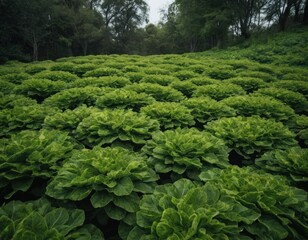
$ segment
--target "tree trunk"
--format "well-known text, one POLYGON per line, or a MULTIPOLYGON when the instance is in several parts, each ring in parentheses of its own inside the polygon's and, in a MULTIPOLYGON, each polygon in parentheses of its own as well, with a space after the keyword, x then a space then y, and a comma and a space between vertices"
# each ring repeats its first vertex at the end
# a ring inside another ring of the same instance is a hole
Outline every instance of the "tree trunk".
POLYGON ((303 18, 303 24, 308 25, 308 0, 306 0, 305 5, 304 13, 303 18))
POLYGON ((284 31, 286 27, 287 22, 291 9, 292 6, 294 2, 294 0, 288 0, 287 3, 286 9, 285 10, 282 14, 279 19, 279 31, 284 31))
POLYGON ((85 40, 82 45, 82 48, 84 56, 88 55, 87 54, 88 46, 88 42, 85 40))
POLYGON ((38 61, 38 45, 37 40, 35 34, 33 34, 33 61, 38 61))

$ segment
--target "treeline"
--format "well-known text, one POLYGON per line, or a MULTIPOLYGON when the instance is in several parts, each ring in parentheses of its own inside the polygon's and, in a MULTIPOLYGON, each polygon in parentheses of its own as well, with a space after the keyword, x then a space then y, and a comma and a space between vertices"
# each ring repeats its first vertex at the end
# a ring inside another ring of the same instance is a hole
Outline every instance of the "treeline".
POLYGON ((308 24, 308 0, 175 0, 166 10, 162 11, 162 21, 156 25, 150 24, 146 25, 148 14, 148 4, 143 0, 8 0, 0 0, 0 62, 15 59, 24 61, 48 59, 55 59, 61 57, 94 54, 143 54, 179 53, 193 51, 202 51, 214 47, 223 47, 240 39, 247 39, 254 33, 267 29, 273 29, 273 31, 283 31, 291 24, 308 24))

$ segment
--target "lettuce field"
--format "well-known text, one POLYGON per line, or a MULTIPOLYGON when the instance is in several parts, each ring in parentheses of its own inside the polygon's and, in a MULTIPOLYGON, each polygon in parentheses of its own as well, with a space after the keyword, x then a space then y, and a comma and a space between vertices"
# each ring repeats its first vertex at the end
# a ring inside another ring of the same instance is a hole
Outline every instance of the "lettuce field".
POLYGON ((93 240, 105 239, 182 240, 187 239, 218 240, 222 239, 247 240, 308 239, 308 204, 307 200, 308 164, 308 48, 303 45, 308 36, 306 32, 293 38, 279 39, 268 45, 260 45, 244 49, 219 50, 195 54, 149 56, 121 55, 105 55, 63 58, 56 61, 46 61, 31 63, 10 62, 0 67, 0 125, 0 240, 64 239, 93 240))

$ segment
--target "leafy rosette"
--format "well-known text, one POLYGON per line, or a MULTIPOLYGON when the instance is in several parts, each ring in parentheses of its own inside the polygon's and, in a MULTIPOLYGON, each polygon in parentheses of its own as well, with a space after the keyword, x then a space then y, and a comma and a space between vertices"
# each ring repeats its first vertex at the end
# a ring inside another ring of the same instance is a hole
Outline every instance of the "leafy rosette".
POLYGON ((115 110, 110 110, 106 109, 105 111, 92 113, 89 117, 85 118, 78 126, 76 132, 76 138, 81 141, 88 146, 94 146, 96 145, 101 146, 106 144, 110 144, 116 141, 121 142, 135 144, 145 144, 146 140, 150 139, 155 131, 159 131, 159 123, 145 115, 128 110, 117 109, 115 110))
POLYGON ((74 73, 75 68, 75 64, 71 62, 60 62, 50 67, 51 72, 52 71, 60 71, 74 73))
POLYGON ((261 118, 257 116, 247 117, 237 116, 239 117, 224 118, 208 123, 206 127, 207 130, 219 138, 223 139, 229 147, 236 151, 240 155, 247 159, 252 159, 256 157, 259 157, 266 152, 275 149, 286 149, 297 144, 295 140, 295 134, 293 133, 281 123, 261 118))
POLYGON ((191 115, 193 115, 194 119, 198 121, 200 123, 204 123, 219 119, 219 118, 226 117, 231 117, 236 116, 236 111, 232 108, 223 103, 217 101, 210 98, 204 97, 201 97, 197 98, 190 98, 185 100, 180 103, 191 110, 191 115))
POLYGON ((94 106, 97 99, 100 95, 101 96, 112 89, 108 88, 104 88, 94 87, 88 86, 90 87, 78 88, 73 88, 64 90, 53 95, 46 99, 43 103, 45 105, 57 107, 64 110, 69 109, 73 109, 84 104, 88 106, 94 106))
POLYGON ((182 100, 186 97, 180 92, 169 86, 162 86, 158 84, 146 83, 141 83, 139 84, 135 84, 129 85, 125 87, 126 89, 135 91, 138 93, 145 93, 153 97, 158 101, 165 102, 177 102, 182 100))
POLYGON ((111 76, 119 76, 123 75, 123 72, 117 69, 108 67, 101 67, 103 68, 99 68, 92 70, 88 71, 82 75, 84 76, 82 77, 94 77, 111 76))
POLYGON ((177 78, 172 76, 164 75, 147 75, 141 79, 140 83, 155 83, 163 86, 167 86, 173 82, 177 82, 180 80, 177 78))
POLYGON ((181 80, 186 80, 200 76, 199 74, 193 71, 185 70, 180 70, 182 71, 178 71, 172 74, 174 75, 174 76, 181 80))
POLYGON ((226 104, 236 110, 237 114, 243 116, 251 116, 256 115, 268 119, 274 119, 278 121, 286 122, 296 115, 293 109, 282 102, 271 97, 263 96, 256 96, 246 95, 244 96, 234 96, 223 100, 222 103, 226 104))
POLYGON ((254 222, 261 215, 256 211, 251 209, 225 194, 212 184, 207 184, 200 186, 187 179, 182 179, 172 184, 167 184, 156 187, 154 193, 149 195, 144 195, 140 203, 140 209, 137 213, 137 226, 132 229, 127 236, 123 234, 122 238, 130 240, 139 239, 143 240, 150 239, 156 240, 175 239, 194 239, 198 240, 205 239, 233 239, 237 240, 244 239, 251 239, 243 233, 244 225, 248 225, 254 222))
POLYGON ((184 129, 178 129, 174 130, 168 130, 164 132, 158 132, 154 134, 152 139, 148 141, 146 145, 142 149, 146 154, 150 156, 150 163, 158 173, 174 173, 180 175, 185 175, 185 177, 194 178, 195 174, 199 172, 203 169, 214 167, 224 167, 228 166, 228 149, 222 140, 205 131, 200 131, 194 128, 184 129))
POLYGON ((109 217, 116 220, 121 220, 125 218, 127 214, 136 212, 139 208, 139 193, 152 193, 155 187, 158 177, 152 169, 148 167, 145 157, 137 153, 120 147, 110 148, 105 148, 95 147, 91 150, 85 149, 80 151, 76 151, 73 155, 63 166, 58 172, 57 176, 53 179, 47 187, 46 194, 56 199, 61 199, 79 201, 84 199, 91 194, 91 203, 94 208, 103 208, 109 217))
POLYGON ((235 84, 240 86, 248 93, 250 93, 262 88, 266 87, 266 82, 259 78, 243 77, 234 77, 236 78, 231 78, 223 81, 226 83, 230 83, 235 84))
POLYGON ((15 107, 16 106, 26 106, 35 105, 37 104, 36 100, 26 97, 22 95, 15 94, 11 94, 9 95, 1 96, 0 99, 0 109, 10 109, 15 107))
POLYGON ((23 94, 30 97, 38 100, 42 100, 66 88, 67 88, 67 84, 65 82, 61 81, 54 81, 46 79, 29 79, 24 81, 23 80, 22 84, 16 87, 15 90, 16 93, 23 94))
POLYGON ((4 205, 0 209, 0 236, 1 240, 42 239, 49 239, 60 240, 79 239, 100 240, 104 239, 103 233, 92 224, 85 224, 85 215, 83 210, 60 207, 52 207, 48 201, 44 199, 38 199, 40 200, 26 202, 24 203, 20 201, 12 201, 4 205))
POLYGON ((16 85, 7 81, 3 80, 0 79, 0 94, 4 94, 4 95, 8 94, 13 93, 14 89, 16 86, 16 85))
POLYGON ((204 86, 201 86, 196 89, 193 95, 193 97, 209 97, 219 101, 225 98, 232 97, 230 96, 244 95, 246 94, 245 90, 241 87, 235 84, 229 83, 222 83, 218 84, 212 84, 204 86))
POLYGON ((188 80, 188 82, 190 82, 198 86, 202 86, 206 85, 217 84, 221 83, 221 81, 216 79, 212 79, 208 77, 204 76, 200 77, 193 78, 188 80))
POLYGON ((306 239, 308 235, 308 208, 307 193, 305 191, 288 185, 288 181, 283 177, 277 176, 262 172, 258 172, 254 169, 248 167, 244 168, 234 166, 223 170, 215 169, 205 172, 200 175, 201 180, 216 186, 221 192, 226 194, 238 201, 246 207, 255 212, 258 212, 262 215, 252 223, 245 225, 245 229, 253 239, 267 239, 271 240, 282 239, 306 239))
POLYGON ((77 76, 71 73, 62 71, 43 71, 38 73, 34 75, 33 74, 33 78, 44 79, 48 79, 53 81, 57 81, 70 82, 77 80, 78 78, 77 76))
POLYGON ((46 116, 55 114, 55 113, 59 112, 59 109, 51 107, 38 104, 34 104, 27 106, 15 106, 11 109, 4 109, 0 111, 0 136, 5 136, 10 134, 21 130, 32 129, 40 129, 43 123, 46 116))
POLYGON ((286 175, 292 180, 296 182, 308 182, 308 160, 307 162, 308 156, 308 149, 303 149, 299 147, 295 147, 284 150, 276 150, 269 152, 265 153, 262 157, 256 160, 256 165, 260 168, 268 172, 273 174, 286 175))
POLYGON ((60 131, 46 131, 48 130, 35 131, 25 130, 13 135, 9 139, 4 138, 0 140, 0 187, 2 194, 0 195, 8 194, 5 198, 10 198, 15 192, 20 191, 27 192, 35 179, 40 179, 49 180, 62 165, 63 161, 70 156, 72 150, 78 148, 79 146, 68 134, 60 131))
POLYGON ((162 128, 167 129, 179 127, 184 126, 182 127, 194 125, 195 123, 193 116, 191 114, 191 110, 190 110, 181 104, 180 103, 170 102, 157 102, 150 105, 141 108, 141 113, 142 113, 154 119, 158 120, 162 128))
POLYGON ((23 82, 25 80, 29 79, 30 77, 30 75, 26 73, 10 73, 12 74, 7 74, 3 76, 0 77, 1 80, 9 82, 15 84, 19 84, 23 82))
POLYGON ((123 87, 131 84, 131 82, 128 78, 124 77, 114 76, 104 76, 106 77, 101 77, 97 78, 93 77, 82 78, 77 80, 72 83, 71 84, 72 87, 84 87, 88 86, 103 87, 122 88, 123 87))
POLYGON ((185 95, 187 97, 191 97, 191 96, 196 89, 197 87, 196 85, 189 81, 175 81, 170 84, 171 87, 179 91, 185 95))
POLYGON ((122 89, 117 89, 113 91, 111 91, 98 98, 96 102, 96 106, 103 109, 106 108, 117 108, 132 109, 138 111, 142 107, 150 104, 156 101, 155 100, 152 96, 151 96, 145 93, 138 93, 134 91, 130 90, 122 89))
POLYGON ((146 74, 142 72, 128 72, 127 74, 126 72, 124 76, 128 78, 131 82, 136 83, 140 82, 140 80, 146 76, 146 74))
POLYGON ((45 66, 39 64, 31 65, 33 64, 29 65, 25 68, 25 72, 32 75, 47 70, 45 66))
POLYGON ((68 109, 63 112, 60 112, 55 114, 51 116, 47 116, 44 121, 44 128, 49 129, 57 129, 61 130, 68 131, 74 135, 75 131, 79 124, 84 119, 88 117, 94 112, 99 112, 100 110, 96 108, 91 107, 87 107, 84 105, 81 106, 76 108, 72 110, 68 109))
POLYGON ((272 88, 266 88, 260 89, 255 93, 258 94, 269 96, 279 100, 283 102, 292 108, 293 108, 296 113, 301 113, 306 111, 307 113, 308 106, 308 102, 304 95, 298 92, 294 92, 286 89, 278 88, 270 87, 272 88))
POLYGON ((272 83, 272 85, 273 87, 287 89, 291 91, 298 92, 302 94, 307 98, 308 98, 308 86, 307 82, 303 81, 289 80, 282 80, 272 83))

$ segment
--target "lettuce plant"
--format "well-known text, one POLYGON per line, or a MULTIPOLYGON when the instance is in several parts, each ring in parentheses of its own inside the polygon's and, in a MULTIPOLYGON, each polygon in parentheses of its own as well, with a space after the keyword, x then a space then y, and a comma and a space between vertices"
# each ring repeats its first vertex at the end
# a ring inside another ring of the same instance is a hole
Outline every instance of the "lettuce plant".
POLYGON ((30 97, 35 99, 40 100, 44 99, 66 88, 67 88, 67 84, 65 82, 61 81, 54 81, 46 79, 30 79, 22 82, 22 84, 18 85, 15 89, 14 91, 19 94, 23 94, 30 97))
POLYGON ((34 105, 22 106, 24 105, 18 106, 18 105, 11 109, 4 109, 0 111, 0 125, 1 127, 0 132, 0 136, 7 136, 7 135, 21 130, 32 129, 40 129, 43 123, 46 116, 55 114, 55 113, 59 112, 59 109, 38 104, 32 104, 34 105))
POLYGON ((156 187, 154 193, 149 195, 144 195, 140 203, 140 209, 137 213, 137 225, 131 230, 127 236, 121 236, 127 240, 139 239, 143 240, 150 239, 162 240, 169 239, 233 239, 237 240, 244 239, 251 239, 243 233, 243 225, 250 224, 256 220, 260 214, 225 194, 212 184, 207 184, 200 186, 186 179, 182 179, 172 184, 167 184, 156 187))
POLYGON ((156 184, 155 182, 158 178, 154 171, 147 166, 146 159, 142 155, 126 149, 118 147, 112 148, 105 148, 95 147, 91 150, 85 149, 80 151, 76 151, 73 155, 63 166, 58 172, 57 176, 51 181, 47 187, 46 194, 56 199, 61 199, 77 201, 84 199, 91 194, 90 201, 94 208, 103 208, 108 216, 113 219, 118 220, 124 219, 127 214, 136 212, 139 208, 139 193, 152 193, 156 184))
POLYGON ((128 72, 127 74, 126 72, 124 76, 128 78, 131 82, 136 83, 140 82, 140 80, 146 76, 146 74, 142 72, 128 72))
POLYGON ((156 67, 145 67, 143 70, 143 72, 147 75, 168 75, 170 74, 169 70, 156 67))
POLYGON ((175 81, 171 83, 170 86, 171 87, 179 91, 185 95, 187 97, 191 97, 191 96, 196 89, 198 87, 190 81, 175 81))
POLYGON ((280 101, 266 96, 256 96, 247 95, 243 96, 234 96, 225 99, 221 102, 231 107, 236 110, 237 114, 243 116, 251 116, 256 115, 268 119, 275 119, 276 121, 280 121, 284 122, 290 120, 295 114, 294 110, 280 101))
POLYGON ((232 71, 227 69, 215 69, 215 68, 211 70, 206 73, 208 76, 214 79, 222 80, 232 78, 236 76, 235 72, 232 71))
POLYGON ((231 78, 223 81, 226 83, 230 83, 235 84, 240 86, 248 93, 254 92, 255 91, 266 86, 266 84, 263 80, 259 78, 243 77, 234 77, 236 78, 231 78))
POLYGON ((158 173, 164 173, 173 172, 177 174, 184 174, 189 177, 189 174, 195 174, 195 172, 199 172, 203 169, 211 167, 224 167, 228 166, 228 149, 223 141, 217 138, 209 133, 192 128, 186 129, 178 129, 174 130, 168 130, 164 132, 160 132, 153 134, 153 138, 147 142, 147 144, 143 147, 143 151, 150 156, 150 163, 158 173))
POLYGON ((308 155, 308 149, 303 149, 299 147, 295 147, 284 150, 277 149, 270 152, 265 153, 262 157, 256 160, 256 165, 260 168, 264 170, 273 174, 286 175, 291 179, 296 182, 308 182, 308 178, 307 174, 308 170, 308 161, 307 163, 308 155))
POLYGON ((13 93, 13 91, 16 85, 7 81, 3 80, 0 79, 0 93, 6 95, 12 93, 13 93))
POLYGON ((10 73, 12 74, 8 74, 0 77, 1 80, 9 82, 15 84, 19 84, 23 82, 25 80, 29 79, 31 76, 29 74, 25 73, 10 73))
POLYGON ((287 80, 282 80, 272 83, 272 85, 273 87, 286 89, 291 91, 298 92, 302 94, 307 98, 308 98, 308 86, 306 82, 305 81, 287 80))
POLYGON ((219 138, 223 139, 227 145, 245 158, 250 159, 254 157, 259 157, 266 152, 275 149, 285 149, 291 146, 295 146, 297 143, 294 138, 296 135, 281 123, 261 118, 257 116, 247 117, 237 116, 239 117, 224 118, 208 123, 205 128, 219 138))
POLYGON ((130 90, 122 89, 117 89, 113 91, 111 91, 98 98, 96 102, 96 106, 103 109, 106 108, 120 108, 137 110, 137 111, 142 107, 150 104, 156 101, 155 100, 155 99, 149 95, 145 93, 138 93, 134 91, 130 90))
POLYGON ((29 65, 25 68, 25 72, 32 75, 36 74, 43 71, 47 70, 48 69, 44 66, 40 65, 29 65))
POLYGON ((131 82, 128 78, 124 77, 114 76, 104 76, 106 77, 101 77, 97 78, 93 77, 90 77, 79 79, 75 81, 70 85, 73 87, 84 87, 88 86, 103 87, 122 88, 123 87, 131 84, 131 82))
POLYGON ((253 239, 267 239, 271 240, 282 239, 305 239, 308 233, 308 208, 307 193, 303 190, 289 186, 287 181, 284 177, 278 176, 274 176, 268 173, 258 172, 254 169, 248 167, 240 168, 235 165, 227 169, 215 169, 201 173, 200 178, 208 184, 209 183, 217 187, 221 192, 226 194, 233 198, 251 210, 259 212, 261 216, 252 223, 245 224, 244 228, 253 239))
POLYGON ((175 82, 179 81, 178 78, 172 76, 164 75, 147 75, 141 79, 140 82, 143 83, 155 83, 163 86, 167 86, 173 82, 175 82))
POLYGON ((195 124, 195 122, 192 115, 191 114, 191 110, 190 110, 181 104, 180 103, 170 102, 157 102, 150 105, 141 108, 141 113, 142 113, 154 119, 158 120, 162 128, 167 129, 184 126, 190 126, 195 124))
POLYGON ((13 135, 9 138, 4 138, 0 140, 0 183, 1 181, 0 188, 1 189, 8 194, 5 198, 10 198, 15 192, 20 191, 26 192, 31 186, 35 178, 49 180, 61 166, 63 161, 70 156, 72 150, 79 147, 70 136, 66 133, 59 131, 46 130, 36 131, 25 130, 13 135))
POLYGON ((6 108, 9 109, 13 108, 16 106, 28 106, 37 104, 36 100, 26 97, 22 95, 12 94, 3 96, 1 96, 0 101, 0 108, 1 110, 6 108))
POLYGON ((145 83, 141 83, 139 84, 134 84, 126 86, 125 89, 136 91, 138 93, 145 93, 152 96, 153 97, 158 101, 167 102, 177 102, 182 100, 185 98, 183 94, 169 86, 162 86, 158 84, 145 83))
POLYGON ((0 238, 3 240, 40 239, 68 240, 73 239, 103 240, 104 237, 102 232, 92 224, 85 224, 85 215, 83 210, 60 207, 52 207, 50 203, 45 199, 38 199, 40 200, 26 202, 16 201, 12 201, 4 205, 0 209, 0 238))
POLYGON ((62 71, 43 71, 41 72, 34 75, 33 74, 33 78, 44 79, 48 79, 54 81, 72 82, 73 81, 78 79, 79 78, 75 75, 71 73, 62 71))
POLYGON ((199 74, 194 72, 195 71, 184 70, 183 70, 173 73, 174 76, 181 80, 186 80, 194 78, 200 76, 199 74))
POLYGON ((102 67, 92 70, 88 71, 82 75, 84 76, 82 77, 94 77, 111 76, 121 76, 123 75, 122 71, 119 70, 114 68, 106 67, 102 67))
POLYGON ((74 73, 75 68, 75 64, 71 62, 59 62, 61 63, 57 63, 49 68, 51 69, 49 70, 54 71, 58 71, 69 72, 74 74, 75 72, 74 73))
POLYGON ((200 77, 198 77, 190 79, 188 81, 193 83, 194 84, 198 86, 201 86, 213 84, 217 84, 221 83, 221 81, 216 79, 212 79, 208 77, 204 76, 200 77))
POLYGON ((101 112, 96 112, 92 113, 89 117, 85 118, 78 126, 76 130, 76 138, 81 141, 88 146, 93 146, 97 145, 100 146, 106 144, 110 144, 116 141, 125 142, 136 144, 143 144, 152 137, 153 132, 158 131, 159 127, 159 123, 143 114, 136 113, 130 110, 121 110, 123 109, 109 110, 107 109, 101 112))
POLYGON ((241 95, 245 95, 246 93, 243 88, 237 85, 230 83, 221 83, 219 84, 212 84, 204 86, 201 86, 196 89, 193 95, 193 97, 204 97, 202 96, 210 97, 218 101, 223 100, 221 99, 227 98, 233 96, 241 95))
POLYGON ((94 106, 97 99, 100 96, 107 92, 111 91, 111 89, 109 88, 104 88, 94 87, 88 86, 90 87, 78 88, 73 88, 64 90, 53 95, 46 99, 43 103, 44 105, 57 107, 64 110, 67 109, 73 109, 84 104, 88 106, 94 106))
POLYGON ((223 117, 231 117, 236 115, 236 111, 232 108, 223 103, 215 101, 215 100, 205 97, 199 97, 197 98, 190 98, 185 100, 180 103, 184 105, 184 106, 191 110, 191 114, 194 118, 194 119, 200 123, 204 123, 219 119, 223 117))
POLYGON ((294 92, 286 89, 278 88, 270 87, 272 88, 266 88, 260 89, 255 93, 258 94, 272 97, 283 102, 292 108, 293 108, 296 113, 299 113, 308 112, 308 102, 304 95, 298 92, 294 92))

